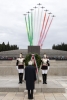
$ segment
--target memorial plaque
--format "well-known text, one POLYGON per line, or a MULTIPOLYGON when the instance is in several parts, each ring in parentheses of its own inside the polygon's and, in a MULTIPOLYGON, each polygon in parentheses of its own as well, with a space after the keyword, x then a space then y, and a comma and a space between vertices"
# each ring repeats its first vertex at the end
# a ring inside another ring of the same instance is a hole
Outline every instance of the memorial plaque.
POLYGON ((28 53, 30 54, 34 54, 32 53, 36 54, 39 54, 40 56, 40 46, 28 46, 28 53))

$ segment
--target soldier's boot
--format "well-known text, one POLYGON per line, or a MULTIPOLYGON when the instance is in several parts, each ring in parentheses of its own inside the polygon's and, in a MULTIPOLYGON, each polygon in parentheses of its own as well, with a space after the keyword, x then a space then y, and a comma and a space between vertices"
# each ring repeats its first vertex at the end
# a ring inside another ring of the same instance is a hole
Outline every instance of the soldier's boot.
POLYGON ((23 80, 23 73, 21 73, 20 80, 21 84, 23 80))
POLYGON ((43 83, 44 85, 44 74, 42 74, 43 83))
POLYGON ((21 83, 20 77, 20 73, 18 73, 19 77, 19 83, 21 83))
POLYGON ((45 74, 45 84, 47 84, 47 74, 45 74))

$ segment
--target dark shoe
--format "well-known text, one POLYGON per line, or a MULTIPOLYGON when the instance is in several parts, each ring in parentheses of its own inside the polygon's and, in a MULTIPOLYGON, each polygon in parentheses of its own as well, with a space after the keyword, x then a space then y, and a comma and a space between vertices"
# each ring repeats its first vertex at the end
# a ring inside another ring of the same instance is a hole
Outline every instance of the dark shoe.
POLYGON ((30 97, 30 99, 33 99, 33 97, 30 97))
POLYGON ((30 97, 27 98, 30 99, 31 99, 31 95, 30 97))
POLYGON ((31 99, 29 96, 28 99, 31 99))
POLYGON ((33 96, 31 94, 30 98, 33 99, 33 96))
POLYGON ((33 99, 32 97, 31 99, 33 99))
POLYGON ((32 100, 34 98, 27 98, 32 100))
POLYGON ((44 83, 47 84, 47 82, 44 83))

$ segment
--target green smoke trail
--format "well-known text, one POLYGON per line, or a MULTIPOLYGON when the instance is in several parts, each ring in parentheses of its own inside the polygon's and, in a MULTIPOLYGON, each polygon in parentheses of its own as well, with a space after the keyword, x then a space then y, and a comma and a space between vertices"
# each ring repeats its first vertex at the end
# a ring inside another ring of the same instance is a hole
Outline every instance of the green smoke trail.
POLYGON ((31 18, 28 12, 28 21, 29 33, 29 37, 30 45, 34 45, 33 44, 32 42, 33 38, 32 36, 33 36, 32 32, 33 34, 32 29, 32 16, 31 18))
POLYGON ((26 16, 25 17, 26 28, 28 37, 28 41, 29 39, 29 32, 27 23, 26 16))
POLYGON ((30 19, 29 15, 27 20, 26 18, 26 14, 25 17, 25 21, 26 27, 28 38, 28 40, 31 46, 31 42, 30 31, 30 19))

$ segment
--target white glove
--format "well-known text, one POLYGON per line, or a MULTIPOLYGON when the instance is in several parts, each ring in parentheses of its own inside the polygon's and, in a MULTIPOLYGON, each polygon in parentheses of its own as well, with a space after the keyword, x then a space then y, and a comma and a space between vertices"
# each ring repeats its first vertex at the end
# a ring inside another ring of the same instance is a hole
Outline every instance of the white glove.
POLYGON ((18 66, 16 66, 16 67, 18 71, 18 66))

